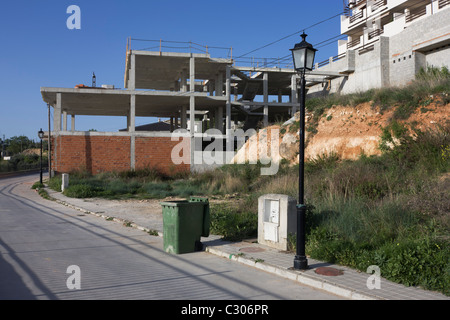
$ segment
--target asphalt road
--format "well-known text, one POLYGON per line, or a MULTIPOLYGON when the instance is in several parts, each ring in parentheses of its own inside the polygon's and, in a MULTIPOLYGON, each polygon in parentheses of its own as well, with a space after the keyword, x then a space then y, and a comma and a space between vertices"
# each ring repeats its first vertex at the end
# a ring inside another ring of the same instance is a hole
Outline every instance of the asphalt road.
POLYGON ((341 299, 335 296, 259 270, 205 252, 177 255, 164 253, 162 238, 81 212, 41 198, 30 186, 40 177, 32 175, 0 179, 0 299, 53 300, 192 300, 200 301, 213 300, 303 300, 341 299))

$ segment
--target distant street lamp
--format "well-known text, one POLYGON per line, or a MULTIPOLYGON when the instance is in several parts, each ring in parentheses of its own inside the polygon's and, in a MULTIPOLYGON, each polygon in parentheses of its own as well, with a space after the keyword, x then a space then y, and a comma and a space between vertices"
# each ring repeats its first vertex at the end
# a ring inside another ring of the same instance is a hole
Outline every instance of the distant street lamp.
POLYGON ((43 182, 43 172, 42 165, 43 149, 42 140, 44 137, 44 133, 42 129, 42 127, 38 133, 38 135, 40 139, 40 183, 42 186, 43 182))
POLYGON ((294 269, 299 269, 304 270, 308 268, 308 263, 305 251, 305 225, 306 205, 304 199, 304 167, 305 131, 305 98, 306 94, 305 83, 305 74, 306 70, 312 71, 313 67, 316 50, 306 40, 307 35, 304 32, 301 36, 302 38, 302 42, 296 44, 292 50, 291 48, 294 65, 294 69, 300 74, 301 78, 300 112, 300 135, 299 158, 299 196, 297 208, 297 227, 296 254, 294 260, 294 269))

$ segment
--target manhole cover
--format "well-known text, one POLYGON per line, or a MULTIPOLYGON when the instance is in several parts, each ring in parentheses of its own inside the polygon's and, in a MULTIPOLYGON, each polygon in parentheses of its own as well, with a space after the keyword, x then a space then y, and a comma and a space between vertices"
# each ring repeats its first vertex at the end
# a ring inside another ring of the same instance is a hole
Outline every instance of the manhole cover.
POLYGON ((238 251, 249 253, 261 252, 265 250, 263 248, 255 247, 245 247, 243 248, 242 248, 238 251))
POLYGON ((329 267, 320 267, 315 270, 315 273, 322 275, 329 276, 337 276, 342 275, 345 273, 341 270, 339 270, 335 268, 329 267))

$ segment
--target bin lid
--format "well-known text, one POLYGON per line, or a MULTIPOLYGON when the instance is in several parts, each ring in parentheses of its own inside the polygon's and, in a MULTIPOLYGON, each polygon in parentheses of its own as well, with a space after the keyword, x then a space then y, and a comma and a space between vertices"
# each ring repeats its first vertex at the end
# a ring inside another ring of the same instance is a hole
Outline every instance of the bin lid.
POLYGON ((161 202, 159 203, 163 206, 170 206, 174 207, 183 206, 189 206, 196 205, 200 206, 201 204, 202 206, 205 205, 201 202, 193 202, 186 200, 180 200, 178 201, 169 201, 161 202))
POLYGON ((190 203, 186 200, 178 200, 176 201, 168 201, 160 202, 161 205, 172 206, 182 205, 185 204, 190 203))

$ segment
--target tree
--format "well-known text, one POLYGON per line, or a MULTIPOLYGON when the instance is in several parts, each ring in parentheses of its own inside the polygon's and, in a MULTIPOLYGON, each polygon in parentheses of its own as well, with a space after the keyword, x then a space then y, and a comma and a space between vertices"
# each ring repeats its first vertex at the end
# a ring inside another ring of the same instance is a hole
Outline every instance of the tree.
POLYGON ((5 140, 6 150, 7 151, 12 155, 18 154, 27 149, 36 147, 36 143, 32 140, 25 136, 15 136, 5 140))

